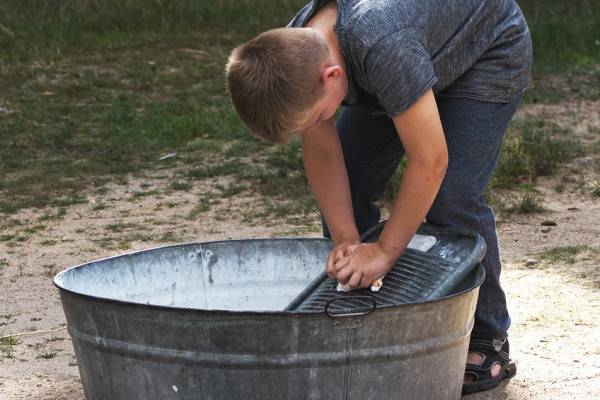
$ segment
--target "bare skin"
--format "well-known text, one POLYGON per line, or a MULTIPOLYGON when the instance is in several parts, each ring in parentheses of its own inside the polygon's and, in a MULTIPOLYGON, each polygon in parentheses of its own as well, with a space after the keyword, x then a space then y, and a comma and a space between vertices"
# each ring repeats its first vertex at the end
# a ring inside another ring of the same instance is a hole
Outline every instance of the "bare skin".
MULTIPOLYGON (((408 162, 401 185, 387 223, 378 241, 374 243, 360 243, 359 233, 355 227, 347 174, 341 147, 334 122, 334 115, 347 93, 348 85, 345 62, 337 36, 333 29, 337 15, 336 2, 331 2, 312 17, 305 29, 311 29, 323 39, 329 48, 329 56, 322 62, 320 78, 325 92, 309 113, 309 122, 301 134, 303 145, 303 155, 307 176, 332 236, 334 247, 328 258, 326 267, 328 275, 353 288, 366 287, 391 269, 424 219, 436 196, 444 176, 448 160, 445 138, 434 96, 431 89, 405 111, 392 119, 405 150, 408 162), (328 170, 327 176, 321 173, 328 170)), ((467 363, 480 364, 484 359, 477 353, 468 353, 467 363)), ((491 375, 496 376, 500 370, 500 365, 493 365, 491 375)), ((472 376, 465 376, 465 381, 472 381, 472 376)))

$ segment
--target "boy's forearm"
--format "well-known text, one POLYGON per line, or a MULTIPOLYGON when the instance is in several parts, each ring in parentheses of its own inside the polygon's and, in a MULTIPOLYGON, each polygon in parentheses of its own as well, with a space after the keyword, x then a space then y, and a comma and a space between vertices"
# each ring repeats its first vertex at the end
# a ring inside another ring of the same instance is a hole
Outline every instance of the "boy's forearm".
POLYGON ((399 191, 387 223, 378 241, 384 251, 394 259, 399 257, 425 217, 431 206, 441 185, 448 163, 448 153, 444 133, 433 92, 430 90, 403 113, 396 116, 393 120, 405 150, 408 162, 399 191))
POLYGON ((421 224, 430 208, 436 196, 444 176, 445 164, 437 165, 433 164, 421 165, 417 162, 412 164, 410 160, 404 173, 401 185, 388 220, 378 241, 386 253, 393 259, 397 259, 405 249, 408 243, 421 224))
POLYGON ((302 134, 303 146, 303 156, 307 177, 311 186, 329 229, 333 240, 336 245, 345 241, 359 241, 360 237, 355 224, 347 173, 341 147, 333 121, 329 120, 321 122, 302 134))

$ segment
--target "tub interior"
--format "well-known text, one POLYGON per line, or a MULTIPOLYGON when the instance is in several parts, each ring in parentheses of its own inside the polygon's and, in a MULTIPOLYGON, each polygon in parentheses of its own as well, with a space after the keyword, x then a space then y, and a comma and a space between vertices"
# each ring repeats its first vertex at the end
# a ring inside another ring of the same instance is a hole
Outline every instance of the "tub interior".
POLYGON ((257 239, 247 240, 184 244, 131 253, 83 264, 64 271, 55 277, 56 286, 72 292, 95 297, 151 305, 213 310, 248 311, 281 311, 299 293, 323 271, 331 243, 324 239, 257 239))

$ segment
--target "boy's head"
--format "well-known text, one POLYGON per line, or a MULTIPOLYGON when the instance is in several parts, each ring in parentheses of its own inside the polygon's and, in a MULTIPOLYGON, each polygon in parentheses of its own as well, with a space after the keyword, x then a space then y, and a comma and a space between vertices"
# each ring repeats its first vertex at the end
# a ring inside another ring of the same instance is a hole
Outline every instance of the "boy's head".
MULTIPOLYGON (((327 96, 330 85, 323 81, 327 76, 338 77, 342 74, 339 65, 328 65, 331 58, 326 40, 311 28, 281 28, 267 31, 233 50, 226 67, 227 83, 228 90, 237 113, 255 136, 270 142, 284 143, 320 117, 316 113, 323 109, 323 103, 332 96, 327 96), (314 111, 318 102, 318 111, 314 111)), ((343 97, 336 95, 339 99, 337 106, 343 97)))

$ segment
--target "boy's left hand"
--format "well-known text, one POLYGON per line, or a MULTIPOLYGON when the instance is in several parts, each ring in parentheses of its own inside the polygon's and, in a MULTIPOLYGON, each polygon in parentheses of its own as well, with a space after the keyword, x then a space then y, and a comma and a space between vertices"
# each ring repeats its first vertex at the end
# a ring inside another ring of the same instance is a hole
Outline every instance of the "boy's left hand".
POLYGON ((377 241, 374 243, 364 243, 357 245, 353 251, 348 255, 342 258, 335 263, 335 268, 337 271, 337 279, 341 284, 346 284, 353 289, 360 287, 369 287, 372 282, 389 272, 394 264, 396 259, 385 252, 377 241))

